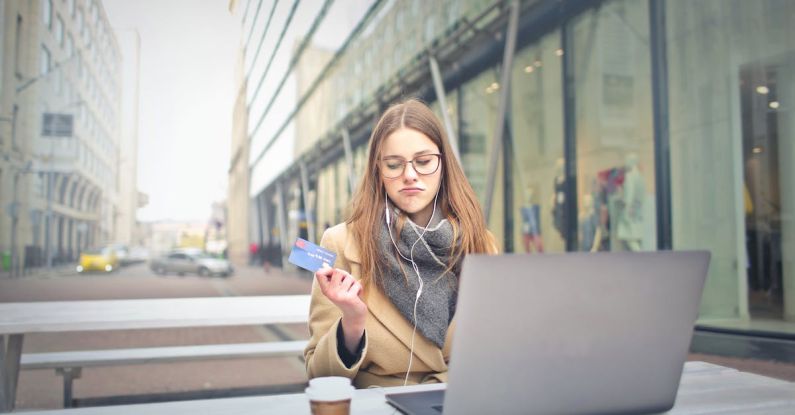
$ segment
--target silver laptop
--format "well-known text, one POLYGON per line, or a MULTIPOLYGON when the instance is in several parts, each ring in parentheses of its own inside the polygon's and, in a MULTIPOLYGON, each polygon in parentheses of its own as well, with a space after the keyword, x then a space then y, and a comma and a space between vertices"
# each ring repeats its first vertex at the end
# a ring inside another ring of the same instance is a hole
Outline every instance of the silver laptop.
POLYGON ((552 414, 647 413, 666 411, 673 406, 690 343, 711 255, 704 251, 680 252, 663 251, 638 253, 576 253, 535 255, 467 256, 463 264, 447 391, 389 394, 386 399, 393 405, 407 414, 518 414, 535 413, 552 414))

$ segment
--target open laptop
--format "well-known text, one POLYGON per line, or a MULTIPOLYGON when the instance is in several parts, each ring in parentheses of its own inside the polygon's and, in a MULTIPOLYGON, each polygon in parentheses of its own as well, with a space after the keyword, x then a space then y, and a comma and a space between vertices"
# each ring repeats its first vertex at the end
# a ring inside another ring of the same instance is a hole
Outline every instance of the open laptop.
POLYGON ((483 414, 554 413, 558 414, 639 413, 663 412, 673 407, 697 314, 710 257, 706 251, 677 252, 662 251, 637 253, 578 253, 533 255, 468 255, 463 264, 447 390, 386 395, 388 402, 406 414, 483 414))

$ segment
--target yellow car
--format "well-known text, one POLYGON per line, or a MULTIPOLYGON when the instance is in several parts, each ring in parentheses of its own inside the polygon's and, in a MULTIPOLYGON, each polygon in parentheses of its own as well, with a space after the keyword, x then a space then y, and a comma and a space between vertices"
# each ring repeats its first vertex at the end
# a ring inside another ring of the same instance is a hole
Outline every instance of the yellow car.
POLYGON ((78 265, 76 269, 78 273, 92 271, 111 272, 119 267, 119 260, 114 250, 108 247, 97 249, 87 250, 81 253, 78 265))

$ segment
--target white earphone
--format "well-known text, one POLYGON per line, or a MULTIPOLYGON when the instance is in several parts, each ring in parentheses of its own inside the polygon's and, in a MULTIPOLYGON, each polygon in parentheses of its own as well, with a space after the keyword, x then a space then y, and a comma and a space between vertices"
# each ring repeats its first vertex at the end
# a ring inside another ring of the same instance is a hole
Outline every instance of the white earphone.
POLYGON ((391 217, 389 213, 389 208, 388 195, 385 191, 385 220, 387 225, 390 238, 400 257, 410 262, 418 277, 418 290, 415 299, 413 310, 414 327, 411 339, 409 361, 405 379, 404 380, 404 386, 406 386, 413 361, 413 353, 414 343, 417 327, 417 308, 423 287, 423 282, 418 267, 413 259, 413 251, 415 246, 421 239, 424 241, 423 236, 432 222, 435 214, 437 200, 441 183, 434 198, 432 214, 428 222, 417 240, 412 245, 410 251, 410 258, 406 258, 400 251, 396 244, 391 231, 391 217))

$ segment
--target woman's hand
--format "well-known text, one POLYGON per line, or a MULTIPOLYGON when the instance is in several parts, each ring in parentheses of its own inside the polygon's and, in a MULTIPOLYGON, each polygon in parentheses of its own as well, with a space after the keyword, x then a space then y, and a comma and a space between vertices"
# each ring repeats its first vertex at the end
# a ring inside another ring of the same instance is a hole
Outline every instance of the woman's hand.
POLYGON ((345 339, 345 345, 350 353, 354 354, 363 334, 367 312, 367 307, 361 297, 363 289, 360 282, 344 270, 332 268, 324 264, 324 267, 316 271, 315 275, 322 293, 341 310, 343 315, 341 323, 345 339))

